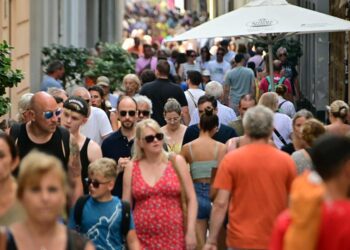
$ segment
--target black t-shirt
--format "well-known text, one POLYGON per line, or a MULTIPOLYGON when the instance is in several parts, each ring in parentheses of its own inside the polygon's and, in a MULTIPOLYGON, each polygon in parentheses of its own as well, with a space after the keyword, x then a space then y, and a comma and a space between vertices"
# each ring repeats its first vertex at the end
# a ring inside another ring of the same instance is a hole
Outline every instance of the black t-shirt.
POLYGON ((186 97, 183 91, 180 86, 176 84, 171 82, 167 79, 156 79, 155 81, 145 84, 141 89, 140 94, 148 97, 152 102, 153 107, 153 111, 152 118, 158 122, 160 126, 164 126, 166 123, 163 116, 164 108, 165 104, 169 98, 174 98, 180 103, 181 107, 188 106, 186 97))
MULTIPOLYGON (((220 142, 225 144, 230 138, 237 137, 237 134, 234 129, 223 124, 220 124, 219 130, 218 131, 213 137, 213 139, 220 142)), ((199 136, 200 130, 197 123, 193 125, 189 126, 186 130, 184 135, 183 144, 184 145, 198 138, 199 136)))

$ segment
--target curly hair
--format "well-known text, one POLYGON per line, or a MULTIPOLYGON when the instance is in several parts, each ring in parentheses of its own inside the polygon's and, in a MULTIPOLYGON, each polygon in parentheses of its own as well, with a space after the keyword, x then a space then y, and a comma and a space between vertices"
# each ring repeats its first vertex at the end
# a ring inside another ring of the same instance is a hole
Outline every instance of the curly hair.
POLYGON ((302 135, 302 139, 310 146, 312 146, 315 140, 326 132, 324 125, 321 122, 314 118, 311 118, 306 121, 302 127, 301 131, 302 135))

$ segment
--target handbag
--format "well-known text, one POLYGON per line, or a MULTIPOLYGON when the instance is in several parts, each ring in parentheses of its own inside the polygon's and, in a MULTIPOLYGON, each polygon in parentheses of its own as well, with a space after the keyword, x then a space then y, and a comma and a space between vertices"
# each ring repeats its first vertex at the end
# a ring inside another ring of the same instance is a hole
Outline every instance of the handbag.
MULTIPOLYGON (((180 171, 176 162, 176 154, 170 154, 169 156, 169 160, 170 160, 172 164, 171 164, 176 173, 177 176, 180 183, 181 195, 181 203, 184 221, 184 227, 186 230, 187 226, 187 217, 188 213, 187 200, 186 187, 183 179, 180 173, 180 171)), ((195 226, 195 231, 197 243, 195 250, 200 250, 203 248, 204 244, 204 243, 199 235, 199 232, 195 226)))

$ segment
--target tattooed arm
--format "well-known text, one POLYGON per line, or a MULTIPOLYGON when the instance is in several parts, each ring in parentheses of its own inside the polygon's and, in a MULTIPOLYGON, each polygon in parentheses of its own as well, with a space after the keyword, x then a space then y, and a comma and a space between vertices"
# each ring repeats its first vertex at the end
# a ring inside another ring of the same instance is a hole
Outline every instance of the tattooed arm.
POLYGON ((70 152, 68 164, 68 175, 72 190, 70 197, 70 205, 74 205, 76 201, 83 193, 83 184, 81 180, 81 171, 80 152, 79 147, 74 136, 71 133, 70 138, 70 152))

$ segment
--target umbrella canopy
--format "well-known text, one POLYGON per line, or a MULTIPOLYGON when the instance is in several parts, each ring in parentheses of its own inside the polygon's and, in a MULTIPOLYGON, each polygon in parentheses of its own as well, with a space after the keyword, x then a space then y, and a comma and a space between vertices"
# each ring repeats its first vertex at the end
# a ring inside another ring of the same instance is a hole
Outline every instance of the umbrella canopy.
POLYGON ((289 4, 284 0, 251 0, 248 4, 238 9, 218 17, 194 28, 184 33, 174 37, 172 40, 175 41, 203 38, 242 36, 259 36, 262 41, 268 34, 272 34, 280 39, 289 34, 318 33, 323 32, 332 32, 350 30, 350 22, 328 15, 289 4))

